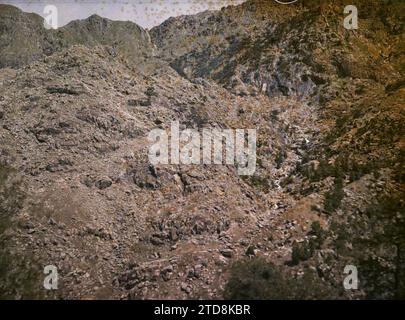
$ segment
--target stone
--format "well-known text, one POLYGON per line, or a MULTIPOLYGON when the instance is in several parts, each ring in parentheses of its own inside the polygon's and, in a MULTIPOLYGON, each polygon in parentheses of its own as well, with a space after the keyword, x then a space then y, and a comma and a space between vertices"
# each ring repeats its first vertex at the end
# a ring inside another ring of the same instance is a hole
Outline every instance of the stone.
POLYGON ((138 101, 134 99, 129 99, 127 103, 129 107, 130 106, 136 106, 138 105, 138 101))
POLYGON ((228 258, 232 258, 233 256, 233 250, 229 249, 220 249, 220 253, 225 257, 228 258))
POLYGON ((101 190, 108 188, 112 185, 112 181, 108 178, 104 178, 99 180, 96 182, 96 187, 101 190))
POLYGON ((161 239, 157 237, 154 236, 150 238, 151 245, 152 244, 156 246, 160 246, 164 244, 164 241, 161 239))
POLYGON ((246 251, 245 254, 248 256, 254 256, 256 255, 255 248, 254 246, 249 246, 246 251))
POLYGON ((169 233, 169 237, 171 241, 177 241, 178 239, 177 230, 175 228, 171 228, 169 233))
POLYGON ((180 287, 182 291, 186 292, 187 294, 191 293, 191 288, 187 283, 183 282, 184 283, 181 283, 180 287))

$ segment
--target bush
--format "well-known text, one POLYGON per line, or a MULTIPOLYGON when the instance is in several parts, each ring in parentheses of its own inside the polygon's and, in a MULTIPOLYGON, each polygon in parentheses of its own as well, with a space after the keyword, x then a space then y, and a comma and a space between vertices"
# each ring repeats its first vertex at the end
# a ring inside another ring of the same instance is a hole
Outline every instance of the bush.
POLYGON ((311 224, 311 228, 308 234, 311 238, 300 243, 294 242, 292 249, 291 264, 296 266, 301 261, 306 261, 312 257, 316 249, 320 249, 324 241, 326 236, 326 232, 322 228, 319 221, 315 221, 311 224))
POLYGON ((320 249, 325 239, 326 235, 326 233, 321 226, 319 221, 316 221, 312 222, 310 231, 307 234, 313 236, 312 240, 316 249, 320 249))
POLYGON ((306 240, 305 241, 300 243, 296 242, 294 242, 292 249, 291 264, 295 265, 299 264, 300 261, 305 261, 311 258, 313 255, 315 249, 312 241, 306 240))
POLYGON ((242 179, 249 184, 255 188, 256 188, 264 192, 268 192, 270 188, 269 182, 267 178, 254 175, 252 176, 243 176, 242 179))
POLYGON ((325 284, 314 272, 307 269, 302 278, 294 278, 290 275, 284 272, 278 267, 261 258, 257 258, 250 260, 242 260, 237 262, 232 266, 230 278, 225 287, 224 298, 234 300, 244 299, 251 300, 283 300, 312 299, 332 299, 337 297, 337 293, 325 284))
POLYGON ((333 186, 331 190, 325 194, 324 203, 324 210, 328 213, 332 213, 336 211, 340 206, 345 194, 344 195, 343 186, 343 182, 341 178, 335 178, 335 181, 333 186))
POLYGON ((285 159, 287 158, 287 154, 285 150, 280 150, 277 154, 275 160, 276 164, 276 168, 279 169, 280 169, 285 159))

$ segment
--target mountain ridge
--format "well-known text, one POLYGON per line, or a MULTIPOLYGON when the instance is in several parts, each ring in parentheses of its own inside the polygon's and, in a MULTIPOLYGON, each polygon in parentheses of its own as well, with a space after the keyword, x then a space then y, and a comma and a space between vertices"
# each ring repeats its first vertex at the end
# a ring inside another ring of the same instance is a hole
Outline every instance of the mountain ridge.
POLYGON ((2 63, 0 67, 10 66, 13 67, 19 67, 74 45, 83 44, 89 46, 105 45, 116 51, 133 64, 137 66, 141 66, 145 59, 152 55, 153 49, 148 32, 133 22, 118 21, 114 21, 94 15, 82 20, 76 20, 56 30, 46 30, 43 24, 45 19, 35 14, 27 14, 19 9, 9 5, 0 5, 0 16, 2 16, 3 30, 11 29, 9 34, 14 34, 12 38, 3 40, 8 35, 3 32, 2 47, 0 54, 2 63), (30 35, 31 29, 36 30, 36 37, 29 36, 25 39, 23 33, 30 35), (9 57, 8 47, 11 47, 13 57, 9 57), (34 47, 32 52, 22 48, 30 48, 34 47), (12 21, 16 15, 20 21, 12 21), (17 47, 20 45, 24 46, 21 48, 17 47), (19 31, 19 27, 24 29, 19 31), (24 41, 20 41, 22 36, 24 41))

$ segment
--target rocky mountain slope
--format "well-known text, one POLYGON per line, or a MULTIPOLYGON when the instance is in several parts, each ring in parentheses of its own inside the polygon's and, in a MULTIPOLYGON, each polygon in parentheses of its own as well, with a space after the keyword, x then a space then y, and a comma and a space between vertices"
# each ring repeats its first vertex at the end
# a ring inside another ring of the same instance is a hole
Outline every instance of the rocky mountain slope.
POLYGON ((95 16, 51 31, 43 30, 41 17, 0 4, 0 175, 1 221, 0 298, 109 298, 118 299, 179 298, 247 298, 241 293, 249 292, 248 298, 274 298, 273 291, 260 292, 255 286, 263 286, 260 273, 255 279, 256 263, 275 263, 291 281, 308 281, 283 293, 283 298, 403 298, 405 290, 404 261, 404 92, 404 4, 400 1, 356 1, 360 17, 360 29, 349 31, 343 28, 343 9, 346 1, 303 1, 287 6, 270 1, 250 0, 241 5, 170 19, 149 31, 129 22, 117 22, 95 16), (257 128, 257 168, 254 176, 239 176, 235 167, 210 165, 150 165, 147 155, 149 144, 146 137, 153 128, 169 128, 172 120, 178 120, 183 128, 257 128), (343 269, 348 263, 359 267, 360 291, 343 291, 343 269), (44 265, 58 266, 60 283, 57 291, 45 291, 42 286, 44 265), (239 272, 230 266, 240 259, 248 272, 239 272))

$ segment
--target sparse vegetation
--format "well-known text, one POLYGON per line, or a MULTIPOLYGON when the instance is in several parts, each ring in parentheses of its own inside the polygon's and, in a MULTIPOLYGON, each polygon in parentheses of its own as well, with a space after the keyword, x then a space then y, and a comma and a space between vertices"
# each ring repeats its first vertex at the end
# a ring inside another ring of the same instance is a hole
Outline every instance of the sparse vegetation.
POLYGON ((291 300, 302 299, 331 299, 337 297, 338 293, 329 286, 313 272, 309 270, 305 271, 304 275, 298 278, 294 277, 277 266, 268 262, 262 258, 257 258, 250 260, 242 260, 237 262, 232 266, 230 277, 226 285, 224 296, 227 299, 243 299, 276 300, 287 299, 291 300))
POLYGON ((319 222, 320 221, 316 221, 311 224, 311 228, 308 234, 309 238, 301 242, 294 242, 292 249, 291 264, 296 265, 300 263, 301 261, 305 261, 311 258, 316 250, 320 249, 326 237, 326 232, 322 228, 319 222))
POLYGON ((252 175, 254 176, 247 176, 243 177, 244 180, 251 185, 256 188, 264 192, 266 192, 268 191, 270 187, 268 179, 266 177, 262 177, 257 175, 252 175))
POLYGON ((304 240, 303 242, 294 242, 292 249, 291 261, 292 265, 296 265, 300 263, 300 261, 305 261, 309 259, 313 256, 315 248, 314 247, 313 242, 312 242, 308 240, 304 240))
POLYGON ((335 181, 331 190, 325 194, 324 203, 324 208, 325 212, 330 213, 330 214, 334 212, 339 208, 344 197, 343 182, 341 178, 335 178, 335 181))
POLYGON ((280 169, 283 163, 287 156, 287 154, 285 150, 283 149, 276 154, 275 163, 276 161, 276 168, 279 169, 280 169))
POLYGON ((13 220, 15 215, 22 206, 22 202, 24 198, 24 194, 21 189, 20 182, 17 178, 14 170, 4 165, 0 165, 0 241, 1 245, 0 250, 0 300, 5 299, 13 299, 17 298, 32 299, 39 297, 38 287, 39 287, 38 277, 41 273, 32 257, 24 257, 13 249, 12 240, 5 232, 16 226, 13 220))

